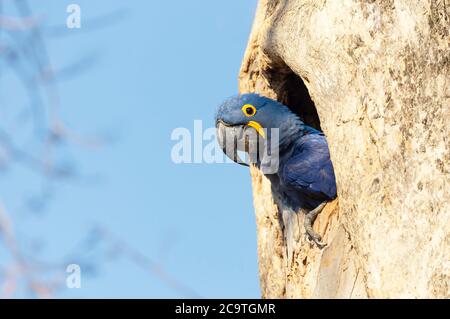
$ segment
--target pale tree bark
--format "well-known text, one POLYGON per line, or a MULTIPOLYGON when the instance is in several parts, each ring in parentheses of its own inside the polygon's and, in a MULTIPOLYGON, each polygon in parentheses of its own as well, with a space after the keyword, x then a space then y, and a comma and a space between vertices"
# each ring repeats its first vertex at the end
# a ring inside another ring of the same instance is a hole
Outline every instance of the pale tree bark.
POLYGON ((262 297, 301 298, 317 297, 338 298, 449 297, 450 200, 449 189, 450 136, 449 21, 448 5, 444 0, 428 1, 393 0, 380 1, 332 0, 260 0, 240 74, 240 92, 257 92, 283 101, 312 125, 319 126, 314 106, 317 110, 321 128, 327 136, 338 185, 338 200, 328 205, 318 218, 315 227, 329 245, 321 251, 306 240, 303 227, 303 215, 289 211, 272 192, 270 182, 255 168, 251 168, 258 237, 259 266, 262 297))

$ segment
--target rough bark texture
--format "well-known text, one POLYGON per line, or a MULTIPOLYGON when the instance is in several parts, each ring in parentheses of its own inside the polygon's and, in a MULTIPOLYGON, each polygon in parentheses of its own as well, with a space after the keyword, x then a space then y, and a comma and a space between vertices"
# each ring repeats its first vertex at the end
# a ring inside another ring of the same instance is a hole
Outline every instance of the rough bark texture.
POLYGON ((320 118, 320 125, 328 139, 338 185, 338 200, 328 205, 314 225, 329 245, 321 251, 306 241, 303 228, 303 214, 296 214, 286 209, 272 193, 269 181, 255 168, 251 169, 258 236, 260 278, 263 297, 300 298, 316 297, 335 298, 449 297, 450 266, 449 250, 450 204, 449 187, 450 137, 449 23, 448 4, 444 1, 387 0, 383 1, 283 0, 260 0, 240 75, 240 91, 260 93, 283 101, 313 125, 319 125, 309 94, 320 118))

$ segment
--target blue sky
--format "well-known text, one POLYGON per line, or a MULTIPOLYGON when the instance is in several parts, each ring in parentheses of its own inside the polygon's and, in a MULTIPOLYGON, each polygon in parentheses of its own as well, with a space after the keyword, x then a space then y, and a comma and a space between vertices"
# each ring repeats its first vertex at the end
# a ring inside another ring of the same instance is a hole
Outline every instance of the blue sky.
MULTIPOLYGON (((249 174, 245 168, 228 164, 174 164, 169 154, 175 142, 170 139, 171 131, 179 126, 193 130, 194 120, 202 120, 205 127, 212 127, 214 111, 223 99, 237 92, 237 76, 248 38, 257 0, 209 1, 165 1, 73 0, 69 1, 31 0, 35 14, 43 14, 47 25, 64 25, 67 16, 66 7, 72 2, 81 6, 81 29, 64 30, 65 36, 45 38, 49 54, 55 67, 62 67, 90 55, 95 57, 95 63, 82 73, 58 83, 62 117, 70 128, 83 133, 107 133, 114 136, 114 141, 95 151, 75 145, 66 150, 82 175, 97 176, 92 183, 55 183, 51 200, 42 214, 28 213, 22 201, 42 185, 42 179, 19 167, 15 167, 3 174, 0 180, 0 197, 17 224, 17 233, 25 238, 36 238, 43 242, 39 250, 39 258, 55 262, 74 251, 93 225, 102 225, 142 254, 156 261, 161 261, 165 270, 179 281, 193 289, 200 297, 259 297, 256 235, 249 174), (122 8, 126 14, 119 20, 99 29, 89 21, 122 8)), ((58 297, 193 297, 171 287, 157 276, 144 270, 125 257, 101 262, 94 276, 82 276, 82 287, 78 289, 62 289, 58 297)), ((4 78, 0 78, 0 101, 21 102, 20 96, 8 97, 4 78)), ((0 252, 0 260, 7 257, 0 252)))

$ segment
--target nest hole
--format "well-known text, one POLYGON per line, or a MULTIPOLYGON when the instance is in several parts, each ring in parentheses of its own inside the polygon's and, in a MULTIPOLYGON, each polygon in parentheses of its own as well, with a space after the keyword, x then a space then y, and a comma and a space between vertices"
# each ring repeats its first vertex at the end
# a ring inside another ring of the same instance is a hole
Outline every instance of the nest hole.
POLYGON ((266 72, 266 77, 269 81, 269 85, 276 95, 278 100, 290 108, 293 113, 297 114, 304 123, 316 129, 321 130, 320 121, 315 104, 311 97, 303 79, 299 76, 288 66, 283 62, 278 62, 266 72))

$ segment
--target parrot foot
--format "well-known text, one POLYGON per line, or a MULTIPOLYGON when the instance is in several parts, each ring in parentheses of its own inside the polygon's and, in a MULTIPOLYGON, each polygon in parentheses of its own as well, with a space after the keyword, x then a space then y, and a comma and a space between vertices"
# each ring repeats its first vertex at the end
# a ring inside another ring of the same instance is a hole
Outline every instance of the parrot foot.
POLYGON ((325 247, 327 243, 323 243, 320 235, 314 231, 312 227, 317 216, 323 209, 327 203, 328 202, 323 202, 318 206, 314 209, 309 212, 305 215, 304 224, 305 230, 310 240, 311 240, 321 249, 325 247))

